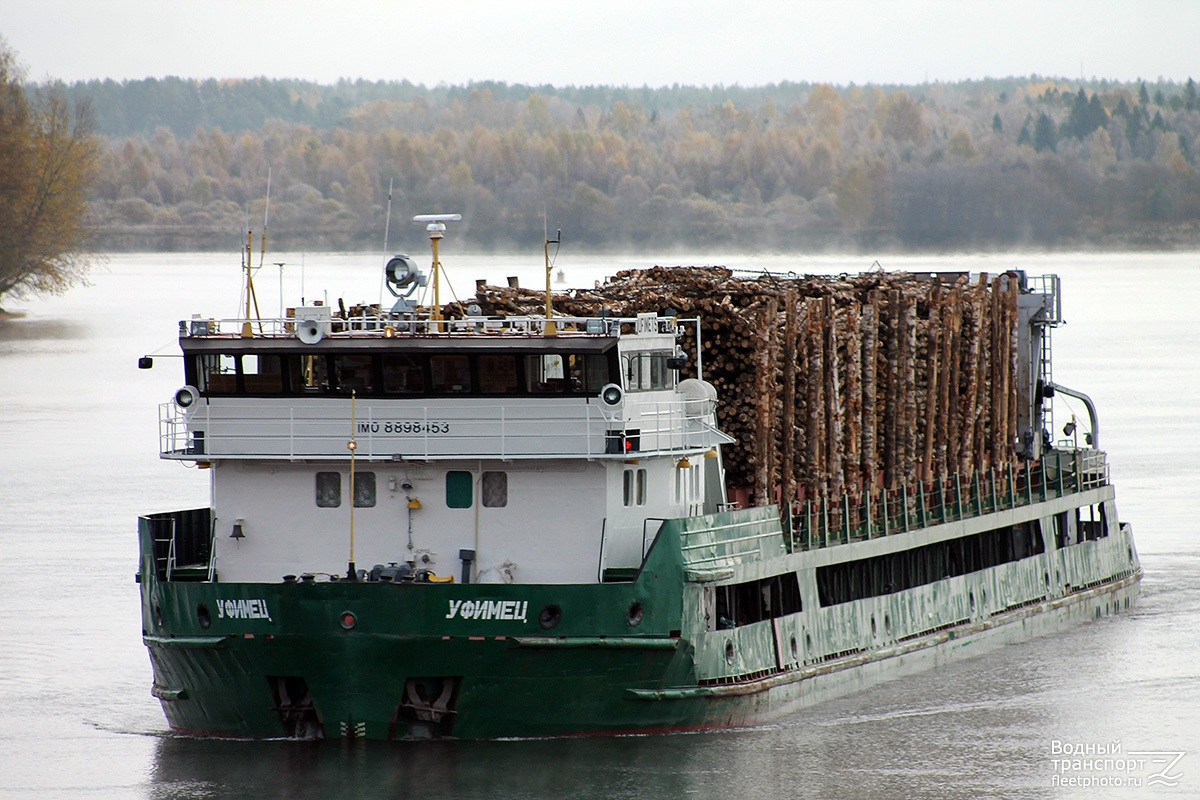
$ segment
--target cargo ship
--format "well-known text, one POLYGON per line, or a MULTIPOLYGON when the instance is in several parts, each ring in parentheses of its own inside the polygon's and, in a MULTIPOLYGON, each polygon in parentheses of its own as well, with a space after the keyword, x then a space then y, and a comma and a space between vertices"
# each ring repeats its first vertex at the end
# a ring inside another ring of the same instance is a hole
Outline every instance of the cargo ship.
POLYGON ((832 279, 774 277, 758 310, 672 280, 688 270, 628 274, 578 316, 555 307, 587 307, 589 298, 547 299, 543 313, 513 313, 512 292, 481 290, 471 304, 417 303, 442 274, 438 250, 449 216, 423 216, 434 253, 429 275, 405 254, 387 259, 384 278, 396 304, 350 308, 302 304, 280 319, 222 319, 197 316, 179 323, 184 385, 160 409, 160 456, 209 470, 210 506, 150 514, 139 519, 142 636, 153 668, 153 688, 173 732, 241 738, 479 739, 667 732, 756 724, 868 685, 1125 610, 1136 597, 1141 573, 1129 523, 1119 521, 1094 405, 1084 394, 1052 381, 1049 332, 1061 321, 1060 284, 1054 276, 875 275, 848 294, 832 279), (751 364, 702 316, 686 316, 684 306, 746 323, 751 364), (740 385, 738 407, 723 405, 717 372, 740 385), (1067 400, 1083 407, 1056 435, 1054 408, 1067 400), (675 298, 676 308, 616 309, 650 296, 675 298))

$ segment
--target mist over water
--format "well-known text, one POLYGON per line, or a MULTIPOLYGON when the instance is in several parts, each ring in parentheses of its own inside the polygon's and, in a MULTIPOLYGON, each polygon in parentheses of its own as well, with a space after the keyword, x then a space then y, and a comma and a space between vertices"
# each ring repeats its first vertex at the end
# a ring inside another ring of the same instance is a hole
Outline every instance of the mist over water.
MULTIPOLYGON (((464 743, 244 742, 197 740, 169 735, 151 685, 150 663, 141 642, 136 574, 138 514, 207 504, 207 473, 157 459, 157 409, 182 383, 176 336, 181 318, 237 315, 240 280, 236 255, 114 255, 88 286, 48 300, 4 301, 25 317, 0 320, 0 798, 79 798, 418 796, 429 798, 612 798, 671 797, 923 798, 1196 797, 1200 789, 1200 554, 1193 508, 1200 480, 1200 318, 1195 313, 1200 253, 1177 254, 997 255, 877 258, 884 269, 997 271, 1013 268, 1062 276, 1064 325, 1055 331, 1054 380, 1090 394, 1099 408, 1102 447, 1109 452, 1121 520, 1132 522, 1145 573, 1140 603, 1131 611, 968 661, 873 687, 758 728, 687 735, 464 743), (1055 743, 1183 753, 1175 786, 1063 786, 1060 779, 1150 774, 1091 769, 1057 772, 1055 743), (157 354, 153 371, 136 370, 137 356, 157 354)), ((716 263, 736 268, 837 274, 871 269, 874 258, 660 254, 641 259, 563 255, 556 262, 569 286, 589 286, 620 269, 657 264, 716 263)), ((380 296, 378 255, 280 255, 285 306, 300 299, 376 303, 380 296)), ((477 277, 501 284, 512 274, 527 288, 545 286, 541 256, 460 256, 442 250, 456 296, 472 295, 477 277)), ((270 263, 255 275, 263 316, 279 313, 279 269, 270 263)))

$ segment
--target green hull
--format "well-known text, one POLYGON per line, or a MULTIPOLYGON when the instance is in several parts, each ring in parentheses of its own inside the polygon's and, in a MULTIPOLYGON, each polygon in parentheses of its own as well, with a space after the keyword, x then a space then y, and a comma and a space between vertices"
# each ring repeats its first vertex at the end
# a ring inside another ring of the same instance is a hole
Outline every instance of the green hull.
MULTIPOLYGON (((622 583, 555 585, 347 582, 220 583, 203 568, 165 568, 154 519, 143 518, 140 525, 143 634, 154 667, 154 688, 173 731, 199 735, 256 738, 507 738, 655 732, 752 724, 863 686, 1129 608, 1141 575, 1127 525, 1099 538, 867 599, 821 607, 812 576, 840 548, 789 552, 773 506, 665 522, 638 573, 622 583), (799 571, 805 609, 730 626, 708 624, 702 598, 739 570, 743 589, 762 590, 774 576, 799 571)), ((847 552, 884 544, 914 544, 918 530, 844 546, 847 552)), ((1011 512, 1000 510, 968 522, 977 528, 1012 520, 1011 512)), ((1065 503, 1029 506, 1021 512, 1027 518, 1046 516, 1065 503)), ((182 529, 195 512, 179 512, 157 520, 182 529)), ((1098 490, 1079 496, 1088 503, 1103 499, 1098 490)), ((202 514, 196 530, 209 528, 202 514)))
POLYGON ((322 736, 382 739, 418 737, 492 738, 601 734, 725 725, 742 721, 741 712, 713 708, 712 700, 665 704, 640 701, 630 690, 655 690, 696 684, 691 649, 681 634, 683 573, 678 549, 660 539, 634 582, 593 585, 401 584, 363 582, 244 584, 160 579, 156 574, 151 533, 143 524, 141 581, 145 640, 154 666, 155 688, 172 730, 196 734, 238 737, 322 736), (547 631, 538 616, 551 605, 561 609, 561 620, 547 631), (482 612, 464 620, 473 602, 482 612), (641 609, 634 626, 629 610, 641 609))

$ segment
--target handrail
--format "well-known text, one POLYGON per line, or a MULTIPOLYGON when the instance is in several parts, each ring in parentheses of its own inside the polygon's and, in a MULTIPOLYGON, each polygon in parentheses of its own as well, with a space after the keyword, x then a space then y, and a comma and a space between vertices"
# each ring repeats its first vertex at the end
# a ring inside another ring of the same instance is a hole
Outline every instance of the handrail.
MULTIPOLYGON (((519 316, 505 317, 469 316, 457 319, 439 319, 387 313, 363 314, 314 318, 303 316, 248 320, 254 327, 254 339, 296 338, 298 322, 316 322, 323 336, 359 338, 387 338, 412 335, 428 336, 502 334, 545 336, 548 319, 544 317, 519 316)), ((677 334, 679 322, 690 321, 671 316, 646 315, 642 317, 595 317, 555 316, 550 320, 559 334, 612 337, 622 333, 622 326, 634 326, 636 332, 651 332, 661 334, 677 334)), ((242 318, 197 318, 180 321, 180 335, 190 337, 229 337, 242 338, 247 320, 242 318)))
POLYGON ((1106 453, 1096 450, 1050 451, 1040 462, 1028 462, 1019 472, 1012 463, 1000 470, 976 471, 965 479, 956 473, 951 481, 938 480, 867 496, 856 502, 845 492, 840 498, 821 497, 794 504, 788 521, 790 549, 815 549, 907 532, 932 525, 968 519, 1109 485, 1110 476, 1106 453))

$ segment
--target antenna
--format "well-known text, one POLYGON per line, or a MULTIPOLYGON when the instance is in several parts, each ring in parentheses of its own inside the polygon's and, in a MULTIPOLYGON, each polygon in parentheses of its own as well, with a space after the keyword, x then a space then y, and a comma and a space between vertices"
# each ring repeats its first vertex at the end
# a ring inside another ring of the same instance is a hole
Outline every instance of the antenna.
POLYGON ((392 208, 393 186, 394 179, 389 179, 389 186, 387 198, 387 208, 385 220, 385 233, 383 250, 385 254, 388 252, 389 242, 390 217, 392 208))
MULTIPOLYGON (((389 179, 389 186, 387 198, 387 209, 385 219, 385 231, 383 249, 383 253, 386 257, 388 253, 389 242, 390 220, 392 204, 393 186, 394 179, 389 179)), ((379 292, 379 308, 382 309, 383 301, 383 291, 385 283, 385 278, 381 276, 379 292)))
MULTIPOLYGON (((413 216, 413 221, 420 223, 426 223, 426 230, 431 242, 433 261, 432 265, 434 296, 433 308, 430 319, 436 321, 441 321, 440 288, 439 278, 441 270, 439 255, 439 244, 444 235, 446 228, 445 221, 459 221, 463 218, 461 214, 422 214, 413 216)), ((440 324, 434 328, 440 331, 440 324)))
POLYGON ((269 220, 269 210, 271 177, 271 168, 268 167, 267 185, 264 212, 264 226, 262 232, 260 243, 260 270, 263 265, 265 254, 268 224, 269 220))
POLYGON ((545 239, 544 249, 545 259, 545 279, 546 283, 545 298, 545 313, 544 336, 557 336, 557 328, 552 319, 551 270, 552 266, 549 254, 549 244, 561 244, 561 229, 558 229, 555 240, 550 240, 546 234, 545 239))

